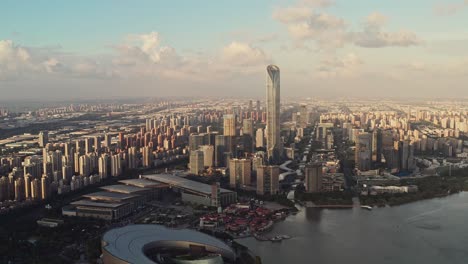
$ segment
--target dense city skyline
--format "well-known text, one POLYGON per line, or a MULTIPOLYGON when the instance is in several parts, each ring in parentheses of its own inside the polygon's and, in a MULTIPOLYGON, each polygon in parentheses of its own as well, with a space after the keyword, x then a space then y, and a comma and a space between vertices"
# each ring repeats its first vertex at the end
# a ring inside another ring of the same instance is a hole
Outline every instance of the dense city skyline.
POLYGON ((412 1, 408 3, 361 1, 298 0, 292 1, 239 1, 228 3, 211 3, 209 7, 203 7, 194 2, 161 2, 141 1, 136 5, 123 2, 37 3, 19 4, 15 1, 5 1, 0 12, 0 22, 3 26, 0 30, 0 86, 3 99, 41 99, 56 100, 72 98, 100 98, 193 95, 232 96, 244 93, 261 98, 265 81, 264 66, 273 63, 282 67, 283 96, 375 96, 436 98, 441 96, 451 98, 467 97, 466 89, 468 54, 465 48, 468 42, 465 30, 468 9, 466 1, 412 1))

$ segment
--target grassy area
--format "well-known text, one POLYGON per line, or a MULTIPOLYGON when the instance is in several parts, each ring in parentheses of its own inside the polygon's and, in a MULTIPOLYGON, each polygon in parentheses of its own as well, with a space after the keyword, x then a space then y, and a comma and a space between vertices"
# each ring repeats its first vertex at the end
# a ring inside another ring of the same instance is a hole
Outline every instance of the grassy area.
POLYGON ((442 197, 463 191, 468 191, 468 177, 464 176, 456 177, 457 176, 449 177, 432 176, 418 179, 405 179, 401 180, 401 185, 417 185, 419 189, 418 192, 413 193, 391 194, 386 194, 374 196, 360 196, 361 204, 379 206, 383 206, 388 205, 392 206, 399 205, 421 200, 442 197))

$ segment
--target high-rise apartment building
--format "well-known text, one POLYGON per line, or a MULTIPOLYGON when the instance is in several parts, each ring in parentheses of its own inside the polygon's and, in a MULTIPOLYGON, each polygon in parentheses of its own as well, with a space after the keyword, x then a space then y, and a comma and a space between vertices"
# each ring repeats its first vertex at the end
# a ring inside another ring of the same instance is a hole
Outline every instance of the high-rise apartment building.
POLYGON ((262 165, 257 167, 257 194, 262 195, 274 195, 278 193, 279 187, 279 174, 280 170, 278 165, 262 165))
POLYGON ((204 158, 203 151, 199 150, 194 150, 190 151, 190 158, 189 163, 190 169, 190 173, 198 175, 198 174, 204 170, 204 158))
POLYGON ((256 132, 256 138, 255 142, 256 148, 263 148, 265 146, 264 139, 264 132, 262 128, 258 128, 256 132))
POLYGON ((40 147, 45 147, 49 141, 48 132, 46 131, 41 131, 39 134, 39 138, 38 142, 40 147))
POLYGON ((203 151, 204 161, 204 167, 213 167, 214 163, 214 146, 210 145, 204 145, 199 148, 203 151))
POLYGON ((320 192, 322 189, 322 183, 323 177, 322 164, 320 163, 314 163, 312 164, 307 164, 305 167, 305 179, 304 183, 306 191, 309 192, 320 192))
POLYGON ((249 159, 230 159, 229 163, 230 181, 230 186, 232 187, 248 185, 251 185, 251 175, 252 171, 251 160, 249 159))

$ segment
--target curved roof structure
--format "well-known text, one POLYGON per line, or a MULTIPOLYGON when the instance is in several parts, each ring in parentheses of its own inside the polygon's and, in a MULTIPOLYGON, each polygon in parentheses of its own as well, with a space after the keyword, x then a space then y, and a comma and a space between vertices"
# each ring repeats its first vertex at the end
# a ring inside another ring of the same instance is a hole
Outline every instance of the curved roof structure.
POLYGON ((129 225, 124 227, 113 229, 105 233, 102 239, 102 247, 104 263, 128 263, 151 264, 156 263, 144 254, 151 249, 161 247, 179 249, 189 249, 191 245, 203 246, 210 252, 220 254, 226 259, 235 260, 235 254, 230 247, 220 240, 208 235, 193 230, 185 229, 170 229, 160 225, 129 225))

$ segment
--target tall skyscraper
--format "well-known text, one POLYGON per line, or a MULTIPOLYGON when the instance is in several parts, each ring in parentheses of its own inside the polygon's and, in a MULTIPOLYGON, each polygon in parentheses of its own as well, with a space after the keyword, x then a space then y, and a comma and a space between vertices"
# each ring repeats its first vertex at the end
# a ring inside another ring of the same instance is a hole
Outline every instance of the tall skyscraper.
POLYGON ((372 155, 372 142, 373 134, 365 132, 363 132, 358 134, 357 139, 355 151, 355 160, 356 166, 359 170, 363 171, 367 171, 371 169, 372 155))
POLYGON ((224 128, 224 135, 227 136, 236 136, 236 123, 235 116, 231 114, 227 114, 223 116, 224 128))
POLYGON ((280 70, 278 66, 274 65, 268 65, 267 68, 267 136, 267 156, 270 163, 276 164, 280 162, 282 153, 282 146, 280 140, 280 70))
POLYGON ((225 136, 223 135, 216 135, 215 138, 215 166, 218 167, 226 166, 226 164, 224 162, 224 154, 226 150, 226 143, 225 136))

